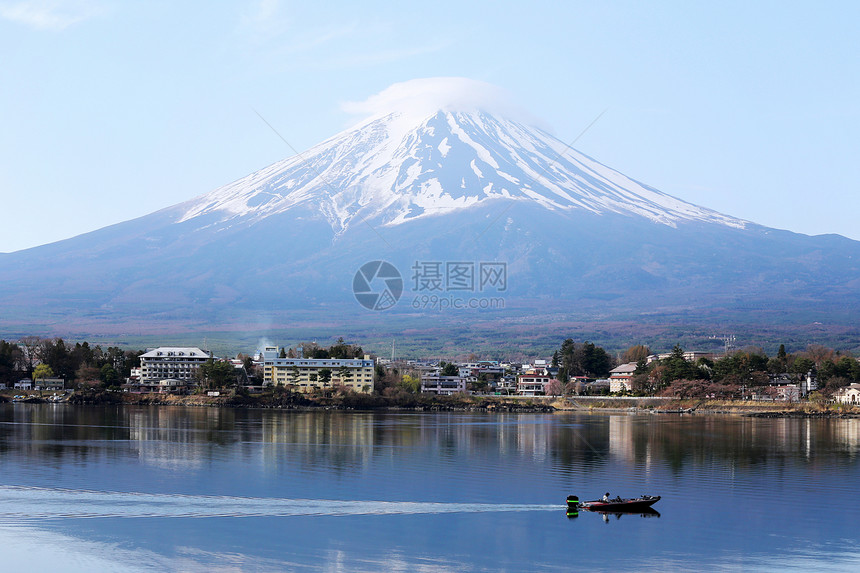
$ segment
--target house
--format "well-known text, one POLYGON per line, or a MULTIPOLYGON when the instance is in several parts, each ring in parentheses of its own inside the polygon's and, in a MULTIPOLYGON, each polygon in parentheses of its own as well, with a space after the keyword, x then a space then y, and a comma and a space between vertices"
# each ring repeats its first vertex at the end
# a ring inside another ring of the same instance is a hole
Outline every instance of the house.
POLYGON ((338 385, 346 387, 357 392, 369 393, 373 389, 374 361, 366 354, 363 359, 336 359, 280 358, 277 346, 267 346, 263 351, 263 365, 264 385, 272 385, 291 386, 298 391, 305 393, 338 385))
POLYGON ((637 367, 636 363, 631 362, 616 367, 611 370, 609 379, 610 383, 610 392, 621 392, 623 389, 627 391, 633 390, 631 380, 637 367))
POLYGON ((123 392, 138 394, 143 393, 156 393, 159 389, 158 382, 153 382, 143 383, 138 380, 131 380, 121 386, 123 392))
POLYGON ((33 382, 28 379, 22 379, 14 384, 14 389, 29 390, 33 390, 33 382))
POLYGON ((455 376, 430 375, 421 377, 421 393, 441 395, 452 395, 458 393, 467 393, 467 377, 455 376))
POLYGON ((586 394, 606 394, 611 392, 611 380, 607 378, 605 379, 598 379, 588 383, 583 386, 583 392, 586 394))
POLYGON ((493 387, 495 393, 501 395, 510 395, 516 393, 516 378, 509 376, 503 376, 496 380, 491 382, 491 386, 493 387))
POLYGON ((750 394, 750 399, 756 401, 774 401, 797 402, 801 396, 801 388, 800 384, 794 383, 785 383, 781 384, 771 383, 770 385, 762 388, 752 390, 750 394))
POLYGON ((157 393, 168 394, 175 394, 184 393, 187 389, 189 385, 188 380, 172 379, 163 379, 158 382, 157 387, 157 393))
POLYGON ((837 402, 844 404, 856 405, 860 403, 860 384, 856 383, 853 383, 848 386, 837 390, 833 395, 833 399, 837 402))
MULTIPOLYGON (((775 389, 790 386, 796 387, 797 393, 801 397, 806 397, 818 388, 815 373, 813 370, 804 375, 799 375, 784 373, 770 375, 768 384, 772 389, 769 391, 771 396, 781 394, 775 389)), ((793 396, 796 391, 792 390, 788 392, 793 396)), ((783 392, 782 395, 788 395, 783 392)))
POLYGON ((814 391, 818 388, 815 370, 811 370, 806 375, 801 383, 800 387, 801 395, 805 397, 810 393, 814 391))
POLYGON ((461 377, 473 376, 477 376, 478 364, 468 363, 458 365, 458 375, 461 377))
POLYGON ((517 379, 517 394, 525 396, 537 396, 546 394, 546 387, 553 379, 549 374, 533 372, 535 373, 520 374, 517 379))
POLYGON ((46 378, 39 381, 39 386, 41 390, 50 391, 63 391, 65 387, 65 380, 62 378, 46 378))
POLYGON ((482 379, 491 383, 504 375, 505 371, 496 361, 480 361, 479 362, 457 363, 458 375, 463 378, 469 378, 472 383, 482 379))
POLYGON ((160 347, 148 351, 140 356, 140 385, 147 385, 166 379, 186 381, 190 383, 199 379, 199 368, 212 357, 211 353, 195 347, 160 347))

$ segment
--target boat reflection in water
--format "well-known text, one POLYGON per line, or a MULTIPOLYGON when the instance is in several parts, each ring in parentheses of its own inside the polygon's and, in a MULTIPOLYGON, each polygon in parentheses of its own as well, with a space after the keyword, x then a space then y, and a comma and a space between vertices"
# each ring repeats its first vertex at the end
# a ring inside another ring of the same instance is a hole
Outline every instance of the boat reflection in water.
POLYGON ((608 511, 586 510, 601 514, 604 522, 609 523, 609 516, 612 515, 619 519, 624 515, 636 515, 643 518, 660 517, 660 513, 652 508, 646 508, 641 510, 628 512, 616 511, 608 511))
POLYGON ((652 508, 645 508, 632 511, 604 511, 588 508, 568 507, 566 514, 568 518, 578 518, 580 509, 593 513, 601 514, 604 522, 609 522, 609 517, 614 516, 619 520, 623 515, 636 516, 647 518, 655 517, 659 518, 661 514, 652 508))

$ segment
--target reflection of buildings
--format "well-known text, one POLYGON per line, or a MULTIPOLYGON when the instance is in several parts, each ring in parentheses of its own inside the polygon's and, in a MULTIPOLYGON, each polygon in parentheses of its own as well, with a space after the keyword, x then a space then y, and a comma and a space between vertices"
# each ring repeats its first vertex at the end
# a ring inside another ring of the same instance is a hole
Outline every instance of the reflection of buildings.
POLYGON ((210 456, 213 448, 218 447, 221 443, 238 441, 242 437, 235 432, 234 412, 228 409, 216 408, 181 408, 160 407, 156 408, 131 408, 127 410, 127 418, 129 429, 129 443, 137 450, 139 458, 145 464, 171 470, 199 469, 210 456))
POLYGON ((860 420, 854 419, 841 419, 832 421, 832 440, 837 443, 843 445, 850 457, 855 458, 860 450, 860 420))
POLYGON ((549 447, 549 443, 552 437, 552 426, 548 424, 528 423, 528 419, 519 418, 517 426, 517 447, 519 452, 528 456, 537 461, 542 461, 546 458, 549 447))
POLYGON ((386 491, 389 475, 411 482, 411 492, 432 497, 445 488, 479 482, 510 465, 512 480, 486 481, 486 487, 520 492, 532 468, 542 464, 570 484, 587 484, 592 477, 615 479, 610 472, 618 472, 618 478, 645 477, 646 472, 719 471, 758 473, 763 468, 815 467, 817 472, 856 464, 860 455, 860 419, 762 419, 733 416, 557 413, 552 415, 507 413, 295 411, 165 407, 80 408, 45 404, 6 404, 0 436, 0 453, 24 453, 43 468, 60 459, 94 466, 128 458, 141 467, 183 475, 204 476, 232 465, 306 486, 321 480, 338 480, 349 491, 353 479, 366 479, 373 496, 386 491))
POLYGON ((647 468, 651 466, 653 448, 650 437, 646 432, 643 436, 639 430, 644 426, 653 422, 649 420, 644 422, 640 416, 617 415, 611 415, 609 421, 609 450, 610 456, 622 459, 629 462, 643 462, 647 468), (637 445, 641 447, 644 441, 644 455, 637 459, 637 445))
POLYGON ((609 452, 611 456, 631 461, 633 460, 633 420, 631 416, 611 415, 609 419, 609 452))
POLYGON ((609 419, 609 456, 642 466, 647 472, 652 465, 661 455, 659 440, 661 433, 666 432, 674 435, 675 429, 665 425, 665 421, 636 415, 612 414, 609 419))
POLYGON ((376 434, 373 414, 366 413, 309 411, 311 412, 264 412, 262 421, 262 439, 267 445, 262 452, 264 465, 273 466, 284 463, 305 465, 315 467, 322 465, 330 467, 335 471, 353 469, 369 465, 380 436, 376 434), (279 445, 289 449, 291 455, 285 456, 279 445))

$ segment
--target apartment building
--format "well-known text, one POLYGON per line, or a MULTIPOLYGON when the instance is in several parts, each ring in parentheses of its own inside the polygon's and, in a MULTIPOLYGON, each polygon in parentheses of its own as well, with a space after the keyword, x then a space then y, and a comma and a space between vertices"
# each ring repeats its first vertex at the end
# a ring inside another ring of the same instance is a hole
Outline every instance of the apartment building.
POLYGON ((195 347, 160 347, 149 351, 140 356, 140 383, 145 384, 167 379, 185 381, 195 380, 199 378, 198 373, 201 366, 211 357, 211 353, 195 347))
POLYGON ((370 393, 373 388, 374 362, 368 354, 362 359, 333 359, 283 358, 279 357, 279 349, 274 346, 264 348, 263 358, 264 385, 277 385, 286 386, 301 392, 312 392, 319 389, 330 388, 334 386, 344 386, 357 392, 370 393))

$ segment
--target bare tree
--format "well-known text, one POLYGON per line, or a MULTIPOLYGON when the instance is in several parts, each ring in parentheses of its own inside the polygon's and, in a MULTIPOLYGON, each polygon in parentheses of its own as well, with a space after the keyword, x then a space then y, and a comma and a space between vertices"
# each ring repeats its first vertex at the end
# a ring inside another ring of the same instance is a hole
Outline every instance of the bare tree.
POLYGON ((635 345, 628 348, 622 355, 622 361, 626 363, 636 363, 643 359, 647 359, 651 352, 648 346, 642 345, 635 345))
POLYGON ((28 377, 32 377, 33 371, 36 363, 39 358, 39 353, 42 346, 42 339, 37 336, 27 336, 20 339, 19 342, 23 350, 23 365, 27 371, 28 377))
POLYGON ((806 351, 807 356, 814 362, 816 366, 820 366, 825 360, 829 360, 833 361, 837 358, 835 352, 831 349, 819 344, 811 344, 807 346, 806 351))

